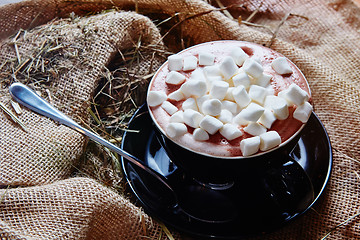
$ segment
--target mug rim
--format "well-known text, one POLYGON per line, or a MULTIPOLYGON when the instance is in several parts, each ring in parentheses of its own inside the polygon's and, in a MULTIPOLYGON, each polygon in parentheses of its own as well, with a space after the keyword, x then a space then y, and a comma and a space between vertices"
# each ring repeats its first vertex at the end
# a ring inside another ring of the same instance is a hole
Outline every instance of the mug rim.
MULTIPOLYGON (((159 124, 156 120, 150 107, 147 103, 148 112, 151 117, 152 121, 164 137, 171 141, 178 146, 193 153, 203 155, 201 156, 208 157, 218 159, 227 159, 231 160, 242 159, 247 159, 260 157, 266 154, 272 153, 274 151, 280 148, 285 146, 295 138, 303 129, 307 123, 309 119, 311 114, 309 116, 306 122, 301 125, 296 132, 291 135, 286 141, 280 143, 279 145, 264 152, 259 150, 257 153, 247 156, 240 155, 236 156, 224 156, 212 155, 207 153, 196 151, 182 144, 180 144, 173 139, 168 136, 163 128, 159 124)), ((196 47, 203 45, 220 42, 232 42, 239 43, 252 44, 262 48, 270 49, 272 51, 278 52, 274 50, 256 43, 246 41, 230 40, 219 40, 215 41, 211 41, 198 44, 192 46, 182 50, 174 54, 178 54, 184 52, 196 47)), ((157 70, 151 79, 147 91, 147 95, 149 94, 152 83, 161 70, 169 63, 167 59, 157 70)), ((309 84, 302 71, 289 59, 285 56, 283 54, 279 53, 281 55, 291 62, 299 71, 299 72, 305 80, 306 84, 308 88, 310 97, 311 97, 311 90, 309 84)))

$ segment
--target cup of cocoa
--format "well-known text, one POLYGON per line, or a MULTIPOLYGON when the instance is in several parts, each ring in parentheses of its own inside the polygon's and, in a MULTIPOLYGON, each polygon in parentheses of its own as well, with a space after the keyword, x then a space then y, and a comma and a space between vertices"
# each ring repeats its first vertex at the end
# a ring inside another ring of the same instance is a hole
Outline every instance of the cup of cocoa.
POLYGON ((311 94, 307 80, 297 66, 281 54, 269 48, 249 42, 229 40, 204 43, 188 48, 176 54, 169 56, 167 61, 157 70, 150 83, 147 94, 147 103, 149 112, 154 124, 159 140, 173 162, 195 178, 209 182, 226 181, 244 171, 260 169, 271 163, 287 156, 295 146, 301 131, 307 122, 312 112, 311 94))

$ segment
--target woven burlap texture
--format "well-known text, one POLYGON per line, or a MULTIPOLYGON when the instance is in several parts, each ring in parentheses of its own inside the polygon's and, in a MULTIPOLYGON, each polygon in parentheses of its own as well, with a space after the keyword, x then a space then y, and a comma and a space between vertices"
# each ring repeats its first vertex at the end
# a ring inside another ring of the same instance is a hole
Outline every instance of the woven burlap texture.
MULTIPOLYGON (((360 150, 359 146, 360 62, 358 58, 360 49, 360 11, 350 0, 326 1, 265 1, 222 1, 226 6, 237 2, 242 7, 232 11, 233 15, 249 16, 252 12, 257 11, 253 22, 275 28, 287 14, 291 13, 279 30, 276 39, 272 42, 272 36, 266 28, 244 25, 226 17, 219 11, 206 11, 215 9, 203 1, 74 1, 31 1, 0 8, 0 38, 5 39, 1 46, 1 61, 16 57, 14 46, 7 37, 22 28, 32 28, 58 17, 66 17, 72 12, 83 14, 111 8, 115 5, 117 10, 136 10, 146 13, 160 13, 170 15, 181 13, 178 18, 183 19, 197 13, 204 13, 181 23, 181 37, 188 40, 190 45, 213 40, 226 39, 245 40, 267 45, 291 59, 303 72, 310 84, 315 110, 328 131, 334 150, 334 161, 332 174, 326 191, 320 202, 305 215, 278 231, 257 239, 320 239, 334 227, 359 212, 359 164, 360 150)), ((64 239, 94 238, 111 239, 140 239, 144 232, 135 207, 121 197, 92 180, 81 178, 58 181, 70 177, 73 166, 79 157, 85 144, 85 139, 61 126, 26 111, 19 117, 34 130, 26 134, 4 115, 0 115, 1 143, 0 184, 25 186, 46 184, 42 186, 1 190, 0 227, 0 236, 5 238, 64 239), (84 214, 71 214, 75 207, 84 214), (124 226, 124 221, 134 228, 124 226), (58 221, 62 216, 67 222, 58 221), (35 174, 40 178, 29 178, 35 174), (48 210, 51 214, 41 215, 48 210), (30 150, 31 158, 27 157, 30 150)), ((78 21, 89 21, 89 26, 104 26, 86 49, 99 49, 101 54, 95 58, 92 51, 83 50, 85 54, 79 63, 79 68, 60 76, 56 83, 63 91, 53 103, 74 118, 86 118, 87 101, 92 95, 102 71, 101 67, 107 64, 117 48, 123 49, 131 47, 139 35, 148 36, 148 43, 158 43, 159 33, 149 19, 132 12, 112 12, 85 18, 78 21), (101 31, 111 31, 113 38, 102 37, 101 31), (81 64, 85 59, 91 64, 85 66, 81 64), (112 21, 117 24, 109 26, 112 21)), ((359 218, 354 218, 331 233, 330 239, 360 239, 359 218)), ((145 215, 149 237, 155 239, 159 236, 159 226, 145 215)), ((22 35, 18 41, 26 43, 19 51, 26 51, 39 44, 22 35)), ((74 25, 74 36, 63 36, 64 43, 76 41, 76 22, 65 20, 74 25)), ((8 104, 9 96, 3 88, 0 101, 8 104)), ((41 29, 34 29, 29 34, 41 33, 41 29)))

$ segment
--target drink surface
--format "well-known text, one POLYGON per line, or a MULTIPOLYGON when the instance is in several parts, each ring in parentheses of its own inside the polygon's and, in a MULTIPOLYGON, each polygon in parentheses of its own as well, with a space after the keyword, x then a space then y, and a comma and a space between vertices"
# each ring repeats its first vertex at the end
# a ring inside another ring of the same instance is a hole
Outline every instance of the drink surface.
MULTIPOLYGON (((287 89, 293 82, 306 92, 310 98, 310 90, 307 81, 301 72, 293 63, 289 61, 292 72, 291 74, 280 74, 275 71, 271 65, 274 60, 284 56, 268 48, 253 43, 237 41, 216 41, 197 45, 184 50, 176 55, 181 57, 194 56, 198 58, 200 52, 206 52, 215 55, 214 65, 221 64, 225 57, 229 56, 234 47, 240 47, 251 59, 255 59, 260 62, 263 68, 263 73, 272 76, 268 87, 266 88, 273 93, 276 97, 280 91, 287 89)), ((219 157, 236 157, 243 156, 242 152, 239 147, 242 140, 253 137, 254 136, 244 131, 244 126, 238 126, 243 135, 230 141, 218 132, 209 135, 209 139, 205 141, 199 141, 194 139, 193 134, 194 128, 187 126, 187 133, 170 139, 178 144, 188 149, 208 155, 219 157)), ((293 113, 297 106, 289 104, 288 108, 289 112, 289 116, 283 120, 276 119, 267 131, 275 131, 280 135, 282 144, 289 139, 302 127, 304 123, 294 118, 293 113)), ((166 79, 170 71, 166 61, 155 74, 150 84, 148 93, 151 91, 163 91, 167 95, 180 89, 183 84, 167 84, 166 79)), ((162 132, 166 135, 166 130, 170 122, 171 115, 160 106, 149 107, 152 117, 162 132)), ((186 99, 177 101, 168 99, 168 101, 178 108, 179 110, 183 110, 182 105, 186 99)), ((189 80, 194 70, 188 71, 179 70, 178 72, 184 75, 186 79, 185 82, 189 80)), ((198 65, 196 69, 204 69, 205 66, 198 65)))

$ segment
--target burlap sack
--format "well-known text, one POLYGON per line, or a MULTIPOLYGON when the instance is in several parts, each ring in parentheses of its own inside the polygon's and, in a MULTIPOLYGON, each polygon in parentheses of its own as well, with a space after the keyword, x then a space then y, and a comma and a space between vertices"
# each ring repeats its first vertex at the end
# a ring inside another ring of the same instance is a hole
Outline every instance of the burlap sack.
MULTIPOLYGON (((308 79, 311 89, 316 112, 325 126, 330 136, 334 150, 334 163, 332 175, 322 200, 310 211, 296 221, 278 231, 255 239, 320 239, 328 233, 330 239, 359 239, 360 235, 357 216, 360 204, 358 200, 359 168, 359 89, 360 10, 349 0, 329 1, 265 1, 223 1, 223 5, 240 6, 229 9, 235 18, 231 19, 205 2, 199 1, 62 1, 47 1, 25 2, 0 8, 0 38, 4 39, 0 46, 0 67, 11 67, 16 71, 21 65, 16 52, 31 58, 42 43, 44 31, 63 45, 60 49, 51 49, 57 53, 74 52, 80 56, 76 61, 69 56, 61 56, 56 64, 60 65, 69 60, 74 61, 74 67, 55 74, 47 81, 31 84, 40 90, 45 88, 50 91, 42 93, 47 97, 51 96, 55 105, 77 120, 88 122, 87 108, 106 66, 112 61, 117 51, 133 48, 141 36, 142 45, 162 45, 160 33, 150 19, 133 12, 122 12, 118 10, 135 10, 154 19, 164 19, 177 13, 172 19, 180 24, 168 34, 165 30, 165 44, 173 51, 201 42, 222 39, 237 39, 264 44, 285 55, 298 65, 308 79), (79 14, 92 13, 113 7, 117 10, 83 18, 57 20, 39 28, 33 28, 59 17, 66 17, 72 12, 79 14), (236 18, 240 15, 244 19, 256 12, 251 22, 256 24, 239 23, 236 18), (20 28, 32 28, 26 34, 22 32, 15 38, 8 35, 17 33, 20 28), (274 31, 279 26, 275 40, 268 27, 274 31), (89 40, 84 46, 76 44, 85 38, 89 40)), ((136 207, 100 184, 87 178, 68 179, 78 164, 86 142, 83 137, 51 121, 25 110, 19 117, 29 129, 25 132, 4 114, 0 114, 1 141, 0 184, 4 186, 41 186, 0 190, 0 236, 5 239, 25 238, 30 239, 96 238, 113 239, 141 239, 144 235, 157 240, 162 233, 158 224, 151 221, 149 217, 143 214, 145 221, 138 221, 136 207), (73 214, 74 208, 81 212, 81 216, 73 214)), ((0 101, 10 108, 7 90, 8 84, 14 80, 12 75, 5 76, 0 73, 2 84, 0 101)), ((163 56, 159 54, 156 62, 160 63, 163 56)), ((18 82, 27 80, 19 77, 18 82)))

